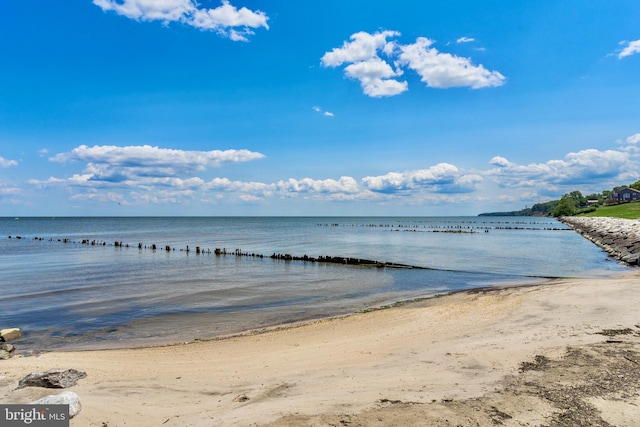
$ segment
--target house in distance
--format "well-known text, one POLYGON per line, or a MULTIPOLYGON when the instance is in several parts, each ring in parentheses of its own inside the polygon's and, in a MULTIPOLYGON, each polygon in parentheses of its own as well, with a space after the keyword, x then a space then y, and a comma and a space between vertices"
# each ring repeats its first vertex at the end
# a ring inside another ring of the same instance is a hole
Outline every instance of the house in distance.
POLYGON ((623 203, 635 201, 640 201, 640 191, 629 187, 613 192, 610 196, 609 200, 613 203, 623 203))

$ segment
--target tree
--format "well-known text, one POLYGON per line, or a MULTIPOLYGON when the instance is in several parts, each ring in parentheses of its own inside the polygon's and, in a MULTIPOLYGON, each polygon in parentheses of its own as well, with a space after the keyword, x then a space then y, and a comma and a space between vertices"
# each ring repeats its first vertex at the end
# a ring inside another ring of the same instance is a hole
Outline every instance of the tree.
POLYGON ((640 180, 628 186, 631 188, 638 190, 640 190, 640 180))
POLYGON ((579 208, 587 205, 587 200, 582 194, 580 191, 573 191, 567 195, 570 196, 574 203, 574 208, 579 208))
POLYGON ((531 209, 531 215, 546 216, 550 215, 557 206, 560 200, 554 200, 547 202, 534 204, 531 209))
POLYGON ((571 194, 565 194, 560 200, 558 204, 554 209, 551 214, 551 215, 555 217, 566 216, 570 216, 575 214, 577 209, 576 208, 576 202, 574 198, 571 194))

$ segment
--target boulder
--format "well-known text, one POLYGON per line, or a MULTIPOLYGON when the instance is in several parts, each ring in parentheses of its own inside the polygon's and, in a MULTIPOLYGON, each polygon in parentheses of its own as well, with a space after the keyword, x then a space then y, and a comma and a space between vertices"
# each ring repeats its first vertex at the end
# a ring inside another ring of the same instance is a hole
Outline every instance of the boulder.
POLYGON ((44 372, 32 372, 19 381, 18 389, 26 387, 62 388, 67 388, 76 384, 78 380, 86 377, 87 376, 85 372, 72 369, 54 369, 44 372))
POLYGON ((50 395, 40 399, 31 404, 46 405, 51 405, 58 404, 69 405, 69 417, 72 418, 76 416, 81 410, 81 405, 79 396, 73 392, 68 391, 55 395, 50 395))
POLYGON ((15 349, 13 345, 3 342, 1 343, 0 344, 0 360, 5 360, 10 358, 13 357, 15 349))
POLYGON ((611 256, 617 259, 632 265, 638 265, 640 258, 640 221, 634 220, 615 218, 593 217, 562 217, 560 220, 600 247, 611 256))
POLYGON ((4 329, 0 330, 0 341, 6 342, 14 340, 19 338, 23 335, 22 334, 19 328, 12 328, 8 329, 4 329))

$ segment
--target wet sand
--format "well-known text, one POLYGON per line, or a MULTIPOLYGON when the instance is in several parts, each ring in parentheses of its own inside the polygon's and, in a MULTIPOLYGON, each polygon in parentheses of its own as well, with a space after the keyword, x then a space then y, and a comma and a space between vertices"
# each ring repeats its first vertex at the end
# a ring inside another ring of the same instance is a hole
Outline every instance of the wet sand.
POLYGON ((15 389, 20 378, 31 372, 59 368, 83 369, 88 376, 71 389, 81 397, 83 411, 71 421, 71 426, 240 426, 421 425, 425 426, 472 425, 598 425, 633 426, 640 417, 640 271, 614 278, 556 280, 542 285, 494 288, 461 292, 369 312, 252 332, 233 337, 150 348, 44 353, 36 356, 20 355, 0 363, 0 400, 5 403, 25 403, 59 391, 34 388, 15 389))

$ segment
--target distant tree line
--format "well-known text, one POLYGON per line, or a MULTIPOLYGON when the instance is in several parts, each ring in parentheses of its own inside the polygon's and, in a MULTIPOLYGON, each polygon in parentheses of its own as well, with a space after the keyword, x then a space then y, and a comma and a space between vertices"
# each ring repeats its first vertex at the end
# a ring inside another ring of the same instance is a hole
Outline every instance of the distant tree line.
POLYGON ((535 204, 530 208, 528 207, 519 211, 501 212, 483 213, 478 216, 551 216, 556 217, 573 215, 595 211, 597 207, 605 204, 612 194, 626 188, 632 188, 640 191, 640 180, 628 186, 620 186, 616 187, 612 190, 605 190, 600 193, 595 193, 585 196, 579 191, 573 191, 562 196, 562 199, 535 204))

